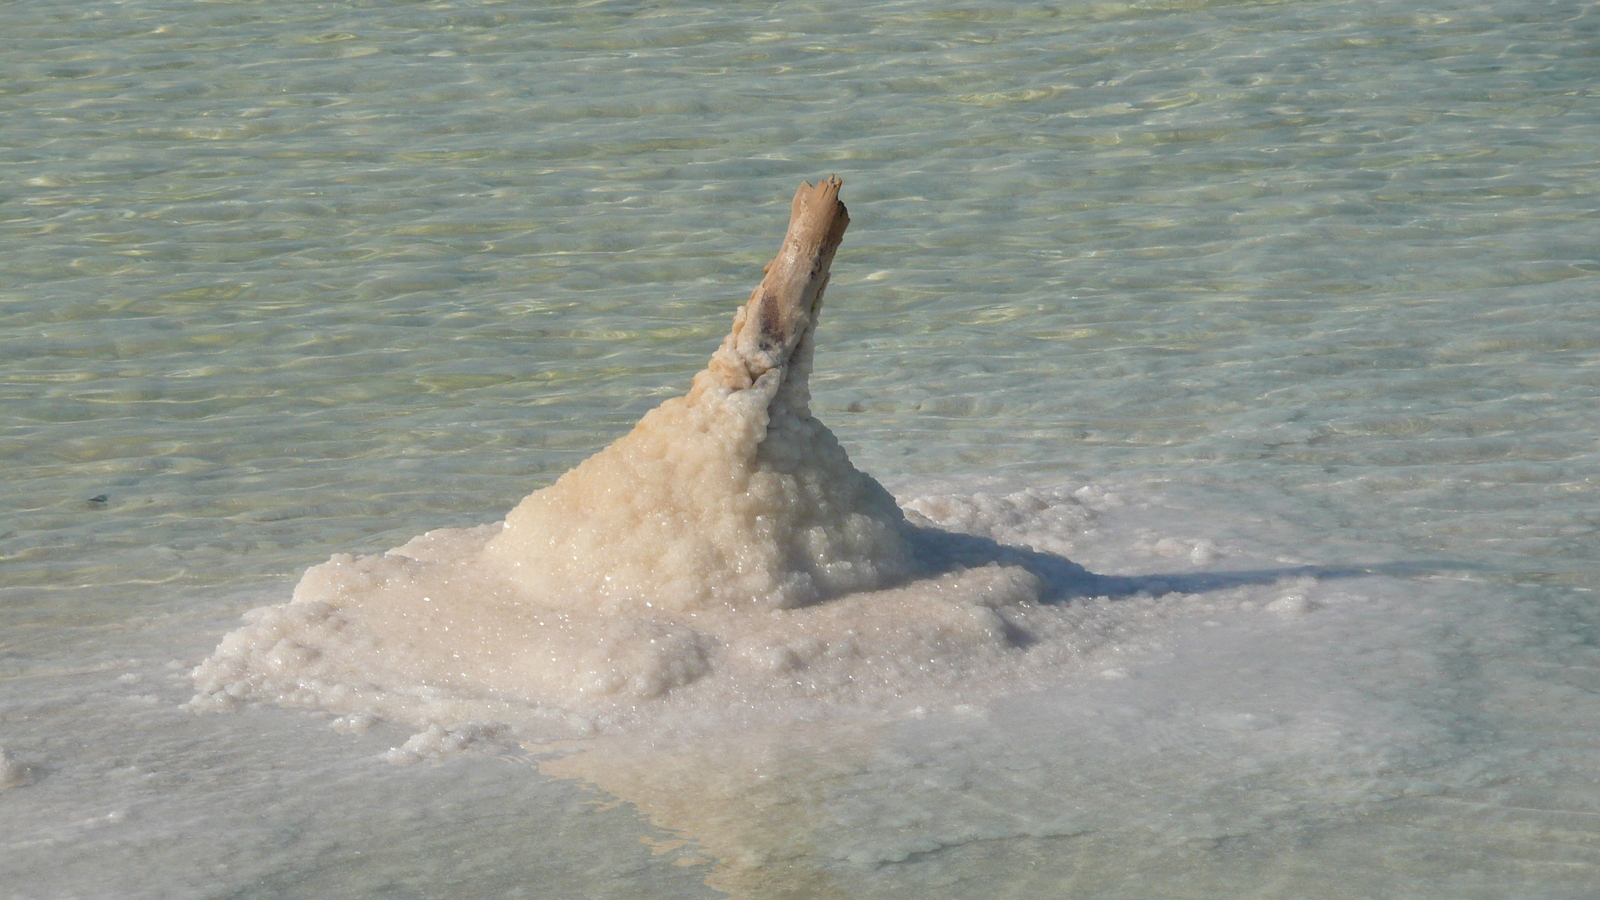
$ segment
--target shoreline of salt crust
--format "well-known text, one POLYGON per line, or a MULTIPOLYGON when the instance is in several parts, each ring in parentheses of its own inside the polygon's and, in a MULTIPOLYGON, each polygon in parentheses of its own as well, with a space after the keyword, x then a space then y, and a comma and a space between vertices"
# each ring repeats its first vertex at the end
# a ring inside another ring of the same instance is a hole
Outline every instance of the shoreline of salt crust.
POLYGON ((1142 593, 1111 612, 1091 599, 1108 583, 1048 548, 1066 544, 1117 499, 1093 490, 931 497, 901 506, 878 482, 853 467, 831 431, 810 415, 808 387, 813 335, 831 259, 848 222, 835 178, 797 191, 789 230, 764 279, 689 392, 650 411, 631 432, 517 505, 500 524, 428 532, 380 556, 337 555, 305 572, 289 604, 256 609, 193 671, 195 711, 223 710, 250 699, 330 710, 353 728, 379 718, 429 730, 495 722, 525 740, 547 741, 642 728, 768 723, 847 715, 894 715, 926 706, 991 699, 1087 660, 1095 649, 1143 630, 1134 622, 1172 609, 1142 593))

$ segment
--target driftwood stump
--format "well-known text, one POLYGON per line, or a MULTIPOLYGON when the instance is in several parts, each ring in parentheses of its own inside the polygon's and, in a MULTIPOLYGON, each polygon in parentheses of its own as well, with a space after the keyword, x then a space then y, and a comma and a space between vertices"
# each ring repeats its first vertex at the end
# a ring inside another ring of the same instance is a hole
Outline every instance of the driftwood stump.
POLYGON ((775 258, 765 266, 765 277, 736 316, 732 330, 709 363, 704 375, 717 385, 732 391, 751 388, 764 375, 777 369, 781 374, 807 354, 797 353, 813 331, 829 276, 829 267, 849 223, 848 210, 837 198, 843 182, 834 175, 814 186, 804 181, 794 196, 788 229, 775 258))

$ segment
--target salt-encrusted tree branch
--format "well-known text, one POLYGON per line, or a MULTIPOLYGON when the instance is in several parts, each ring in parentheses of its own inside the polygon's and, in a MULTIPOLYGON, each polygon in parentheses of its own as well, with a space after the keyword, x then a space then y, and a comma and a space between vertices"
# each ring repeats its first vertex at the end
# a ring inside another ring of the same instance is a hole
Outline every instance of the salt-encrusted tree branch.
POLYGON ((691 398, 714 385, 732 391, 749 389, 771 371, 782 381, 793 368, 799 382, 790 387, 803 393, 804 370, 809 367, 809 335, 815 326, 833 257, 849 223, 847 208, 837 199, 842 181, 835 176, 814 185, 802 183, 794 197, 788 229, 776 256, 765 268, 765 278, 736 314, 732 329, 696 383, 691 398))

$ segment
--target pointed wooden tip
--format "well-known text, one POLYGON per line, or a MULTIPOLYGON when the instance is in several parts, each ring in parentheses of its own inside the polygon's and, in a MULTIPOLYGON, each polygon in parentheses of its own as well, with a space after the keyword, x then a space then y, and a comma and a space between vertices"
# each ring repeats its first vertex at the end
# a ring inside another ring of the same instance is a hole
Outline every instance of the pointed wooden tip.
POLYGON ((787 367, 798 346, 814 327, 833 257, 849 224, 848 209, 837 199, 843 182, 835 174, 814 184, 803 181, 794 195, 788 227, 775 257, 764 268, 765 276, 735 320, 733 331, 708 368, 720 383, 739 390, 749 386, 766 371, 787 367))
POLYGON ((829 277, 829 267, 849 223, 848 210, 837 198, 843 181, 835 175, 813 185, 804 181, 796 191, 786 234, 776 257, 765 268, 766 277, 752 296, 747 322, 754 327, 744 343, 747 350, 760 350, 761 364, 770 367, 783 365, 805 334, 814 326, 818 304, 829 277))
POLYGON ((848 209, 837 199, 843 182, 834 174, 816 184, 803 181, 796 192, 792 205, 788 238, 815 236, 820 251, 829 259, 837 248, 849 223, 848 209))

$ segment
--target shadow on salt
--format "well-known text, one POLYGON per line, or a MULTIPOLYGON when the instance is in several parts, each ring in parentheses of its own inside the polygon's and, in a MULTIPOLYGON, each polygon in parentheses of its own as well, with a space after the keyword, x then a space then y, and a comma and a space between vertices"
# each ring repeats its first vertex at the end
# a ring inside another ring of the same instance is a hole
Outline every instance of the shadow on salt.
POLYGON ((1060 555, 1037 551, 1030 547, 1005 544, 988 537, 927 527, 911 527, 918 558, 926 561, 931 571, 949 571, 993 565, 1020 567, 1036 577, 1040 585, 1038 603, 1053 604, 1088 598, 1118 599, 1171 594, 1199 594, 1250 586, 1273 585, 1291 579, 1333 580, 1374 576, 1413 577, 1475 568, 1456 561, 1412 561, 1359 566, 1334 566, 1302 565, 1242 570, 1156 573, 1141 575, 1098 575, 1060 555))

